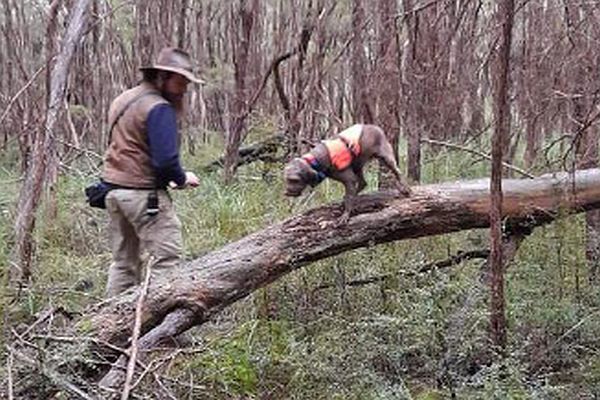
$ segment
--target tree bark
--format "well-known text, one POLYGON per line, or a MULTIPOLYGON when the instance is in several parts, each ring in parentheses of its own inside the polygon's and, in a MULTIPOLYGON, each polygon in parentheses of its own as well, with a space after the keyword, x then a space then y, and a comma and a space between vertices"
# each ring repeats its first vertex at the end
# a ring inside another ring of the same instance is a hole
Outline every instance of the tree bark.
MULTIPOLYGON (((379 35, 379 45, 376 70, 379 97, 377 101, 378 109, 378 123, 383 129, 394 151, 394 159, 398 161, 399 131, 399 119, 398 110, 400 87, 399 83, 398 52, 396 17, 398 7, 395 0, 379 0, 378 5, 379 22, 380 28, 379 35)), ((380 168, 378 185, 380 189, 392 187, 393 177, 386 168, 380 168)))
POLYGON ((500 44, 496 58, 497 73, 494 88, 494 114, 496 122, 492 140, 492 160, 491 185, 490 232, 491 250, 489 266, 490 270, 490 285, 491 289, 490 310, 490 330, 492 342, 500 349, 504 349, 506 345, 506 324, 504 290, 504 268, 502 246, 503 193, 502 182, 503 167, 502 163, 505 148, 509 137, 510 107, 508 95, 509 89, 510 54, 512 34, 513 16, 514 9, 513 0, 504 0, 499 7, 498 13, 502 28, 500 44))
POLYGON ((154 53, 154 48, 151 34, 152 30, 150 24, 150 13, 153 2, 149 2, 146 0, 136 0, 135 7, 136 16, 135 35, 135 39, 132 43, 132 52, 134 55, 133 60, 140 66, 147 66, 152 64, 152 56, 154 53))
POLYGON ((256 0, 252 0, 252 4, 248 4, 246 0, 240 0, 239 4, 235 10, 232 8, 231 12, 235 27, 235 33, 232 39, 233 58, 234 66, 234 91, 232 105, 232 112, 230 126, 228 130, 227 140, 225 152, 225 162, 224 171, 225 183, 230 183, 235 175, 236 171, 238 152, 243 139, 243 135, 246 128, 245 120, 242 115, 246 109, 247 94, 249 78, 248 74, 249 70, 249 60, 251 55, 253 26, 256 18, 256 0))
MULTIPOLYGON (((45 106, 47 111, 49 108, 49 102, 51 98, 51 74, 53 70, 53 60, 55 56, 58 39, 57 28, 57 17, 60 4, 60 0, 52 0, 48 16, 48 21, 46 29, 46 99, 45 106)), ((50 219, 55 219, 58 213, 58 208, 56 196, 56 185, 58 178, 58 167, 57 163, 49 163, 48 167, 46 183, 48 193, 46 207, 47 214, 50 219)), ((79 144, 75 136, 74 144, 79 147, 79 144)), ((67 108, 68 106, 68 101, 64 101, 67 108)))
POLYGON ((187 35, 186 28, 186 16, 188 5, 188 0, 181 0, 180 3, 178 24, 177 25, 177 46, 182 49, 186 48, 186 39, 187 35))
POLYGON ((420 102, 416 98, 416 92, 415 87, 420 85, 416 82, 413 64, 415 63, 414 42, 416 35, 416 27, 413 19, 417 17, 412 13, 407 12, 413 8, 412 0, 402 0, 403 12, 406 13, 404 19, 403 18, 404 44, 402 51, 402 61, 400 71, 402 96, 401 101, 403 120, 403 129, 405 137, 407 141, 407 176, 410 184, 419 184, 421 177, 421 139, 422 131, 420 126, 414 122, 418 119, 417 109, 413 102, 420 102))
POLYGON ((292 55, 298 54, 298 60, 294 67, 294 73, 297 80, 295 89, 296 97, 291 100, 286 93, 284 82, 280 69, 280 63, 273 64, 274 84, 277 95, 283 109, 286 127, 287 154, 293 156, 298 155, 302 149, 300 145, 300 131, 301 127, 300 116, 301 108, 304 103, 304 99, 301 88, 304 81, 304 72, 302 68, 306 55, 307 50, 313 31, 313 26, 307 23, 301 30, 298 43, 292 51, 286 54, 292 55))
MULTIPOLYGON (((567 22, 567 34, 570 40, 579 51, 575 56, 577 60, 571 70, 573 93, 571 100, 572 114, 572 127, 575 152, 575 168, 579 169, 594 168, 598 167, 598 127, 592 122, 598 102, 598 92, 599 88, 594 76, 588 73, 596 68, 597 58, 594 54, 594 46, 584 29, 574 30, 572 26, 579 27, 590 11, 585 5, 574 5, 570 7, 565 7, 567 22)), ((594 210, 586 213, 586 258, 589 271, 588 275, 591 283, 598 284, 600 277, 600 211, 594 210)))
POLYGON ((365 51, 364 35, 363 31, 365 27, 365 13, 363 0, 353 0, 352 5, 352 35, 354 36, 352 42, 352 57, 351 61, 352 79, 352 110, 353 122, 360 123, 373 124, 373 119, 372 100, 370 95, 369 68, 366 58, 365 51))

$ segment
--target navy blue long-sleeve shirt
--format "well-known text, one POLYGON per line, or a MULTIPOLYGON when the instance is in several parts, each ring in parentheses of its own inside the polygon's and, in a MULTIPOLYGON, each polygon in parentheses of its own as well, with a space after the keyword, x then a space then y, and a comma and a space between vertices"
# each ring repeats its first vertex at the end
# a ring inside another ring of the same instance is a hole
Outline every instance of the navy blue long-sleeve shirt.
POLYGON ((160 104, 152 108, 147 117, 146 121, 148 141, 152 166, 155 172, 157 187, 166 187, 172 181, 179 185, 183 185, 186 180, 186 176, 181 164, 179 155, 177 131, 176 114, 174 108, 168 104, 160 104))

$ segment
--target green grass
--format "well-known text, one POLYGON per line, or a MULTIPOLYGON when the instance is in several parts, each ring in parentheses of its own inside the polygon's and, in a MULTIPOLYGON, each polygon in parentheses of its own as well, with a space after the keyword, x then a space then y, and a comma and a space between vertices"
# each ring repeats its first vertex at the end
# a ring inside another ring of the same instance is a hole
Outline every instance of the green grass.
MULTIPOLYGON (((474 260, 449 269, 418 275, 407 274, 425 263, 446 258, 457 251, 487 247, 487 232, 483 229, 387 244, 348 252, 300 269, 223 311, 213 322, 191 332, 201 350, 178 355, 160 372, 173 379, 167 382, 178 398, 235 399, 269 398, 310 399, 443 399, 454 393, 461 399, 555 399, 592 398, 600 392, 600 294, 588 283, 584 250, 585 230, 582 216, 573 216, 537 230, 525 240, 506 274, 507 315, 509 324, 509 344, 505 360, 489 360, 490 346, 487 337, 486 293, 479 280, 482 260, 474 260), (384 282, 347 288, 342 282, 387 274, 396 276, 384 282), (333 284, 332 288, 315 290, 321 284, 333 284)), ((32 322, 40 311, 52 305, 77 313, 102 297, 110 257, 106 235, 106 215, 85 205, 82 189, 93 177, 92 171, 81 174, 63 173, 58 186, 57 215, 51 216, 42 208, 36 233, 37 251, 33 283, 16 302, 10 302, 12 293, 4 284, 0 303, 13 327, 32 322)), ((184 228, 185 254, 192 259, 305 209, 342 198, 341 185, 326 181, 308 198, 294 202, 282 196, 281 166, 258 163, 240 169, 234 184, 222 186, 220 173, 201 175, 201 186, 195 190, 172 192, 184 228)), ((427 183, 488 176, 487 164, 473 156, 442 150, 424 155, 423 181, 427 183)), ((8 181, 0 195, 0 236, 0 264, 8 266, 13 207, 18 187, 10 167, 0 171, 0 181, 8 181)), ((220 153, 218 142, 200 147, 195 157, 184 154, 185 165, 193 171, 220 153)), ((369 169, 369 191, 376 187, 376 168, 369 169)), ((268 133, 256 131, 253 137, 260 138, 268 133)))

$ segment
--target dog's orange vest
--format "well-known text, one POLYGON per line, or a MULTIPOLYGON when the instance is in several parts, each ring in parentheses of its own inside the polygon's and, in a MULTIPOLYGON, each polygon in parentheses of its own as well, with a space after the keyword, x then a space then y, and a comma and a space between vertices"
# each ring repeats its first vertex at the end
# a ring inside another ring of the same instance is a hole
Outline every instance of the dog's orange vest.
POLYGON ((362 131, 362 125, 358 124, 350 127, 339 133, 338 138, 323 141, 323 142, 327 149, 333 167, 338 170, 342 170, 346 168, 351 164, 352 160, 360 154, 361 150, 359 142, 360 135, 362 131))

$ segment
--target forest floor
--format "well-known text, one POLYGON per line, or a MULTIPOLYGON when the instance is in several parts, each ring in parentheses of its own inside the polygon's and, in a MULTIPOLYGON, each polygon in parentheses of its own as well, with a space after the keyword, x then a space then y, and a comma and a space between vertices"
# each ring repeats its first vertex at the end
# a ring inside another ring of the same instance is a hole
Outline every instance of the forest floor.
MULTIPOLYGON (((210 323, 186 333, 181 349, 163 349, 156 365, 160 380, 150 374, 134 391, 142 398, 168 398, 166 393, 179 399, 444 399, 592 399, 600 397, 600 292, 588 283, 584 220, 581 215, 564 218, 534 231, 522 244, 506 275, 506 291, 509 343, 503 358, 495 357, 488 340, 487 292, 481 278, 485 260, 471 260, 455 266, 422 274, 412 273, 425 263, 446 259, 458 252, 488 248, 486 230, 468 231, 389 244, 349 252, 296 271, 225 310, 210 323), (392 277, 378 282, 352 286, 351 281, 385 275, 392 277)), ((56 216, 44 209, 37 225, 34 280, 16 301, 4 278, 0 300, 4 318, 3 345, 14 340, 11 331, 21 332, 49 307, 77 315, 102 298, 110 257, 106 234, 107 215, 84 204, 83 187, 94 178, 94 171, 76 165, 63 171, 58 183, 56 216)), ((220 173, 200 176, 202 183, 196 190, 172 192, 183 227, 186 258, 193 258, 313 206, 341 199, 341 185, 327 181, 298 201, 283 197, 281 174, 282 165, 257 163, 241 168, 233 185, 223 186, 220 173)), ((441 151, 423 160, 423 183, 489 176, 488 163, 468 155, 441 151)), ((11 223, 19 183, 14 160, 5 154, 0 161, 0 214, 0 264, 9 266, 11 223)), ((195 156, 185 153, 184 163, 189 170, 197 170, 218 155, 218 144, 206 144, 195 156)), ((8 354, 0 355, 0 382, 7 383, 8 354)), ((369 192, 376 189, 376 167, 369 168, 369 192)))

